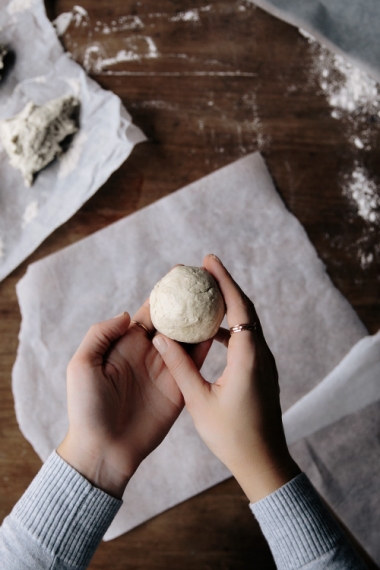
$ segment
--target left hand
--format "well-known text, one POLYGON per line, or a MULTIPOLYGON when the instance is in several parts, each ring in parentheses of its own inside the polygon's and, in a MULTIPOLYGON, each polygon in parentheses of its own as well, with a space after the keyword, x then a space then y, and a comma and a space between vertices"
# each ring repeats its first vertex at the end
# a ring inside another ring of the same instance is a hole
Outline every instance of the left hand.
MULTIPOLYGON (((144 329, 138 325, 130 323, 130 315, 124 314, 91 327, 68 366, 67 379, 69 430, 64 440, 57 449, 58 454, 92 483, 117 498, 121 498, 127 483, 143 459, 161 443, 184 406, 184 399, 177 385, 144 329)), ((198 369, 201 367, 211 345, 212 341, 208 341, 189 347, 189 353, 198 369)), ((150 332, 154 330, 150 316, 148 299, 132 319, 145 325, 150 332)))

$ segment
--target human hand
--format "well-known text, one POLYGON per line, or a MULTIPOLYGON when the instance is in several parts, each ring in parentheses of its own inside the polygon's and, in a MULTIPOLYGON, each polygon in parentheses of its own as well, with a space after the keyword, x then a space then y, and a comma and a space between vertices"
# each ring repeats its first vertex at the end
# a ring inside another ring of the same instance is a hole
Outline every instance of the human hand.
MULTIPOLYGON (((121 498, 127 483, 143 459, 161 443, 184 406, 184 400, 176 383, 153 345, 146 331, 138 325, 130 323, 130 315, 124 314, 91 327, 68 366, 67 375, 67 386, 69 429, 65 439, 57 449, 58 454, 92 483, 117 498, 121 498)), ((196 367, 200 368, 211 345, 211 340, 189 348, 189 357, 196 367)), ((150 332, 154 330, 150 317, 148 299, 133 318, 147 327, 150 332)))
POLYGON ((277 371, 274 358, 265 340, 258 317, 253 304, 238 286, 218 259, 209 254, 204 260, 204 267, 211 273, 218 283, 227 307, 227 318, 229 327, 239 324, 257 322, 257 330, 234 333, 221 329, 216 338, 228 347, 226 367, 221 377, 213 384, 206 382, 180 344, 162 335, 156 335, 153 342, 180 389, 198 432, 213 453, 228 467, 252 502, 259 500, 280 487, 300 472, 288 452, 282 424, 277 371))

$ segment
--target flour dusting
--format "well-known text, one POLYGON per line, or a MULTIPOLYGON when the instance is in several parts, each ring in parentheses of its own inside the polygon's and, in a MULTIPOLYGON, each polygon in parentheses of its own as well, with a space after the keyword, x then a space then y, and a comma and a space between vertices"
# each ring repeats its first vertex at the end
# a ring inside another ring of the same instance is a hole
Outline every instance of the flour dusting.
POLYGON ((179 13, 175 16, 170 18, 170 21, 174 22, 183 21, 187 22, 191 21, 193 22, 197 22, 200 20, 199 11, 198 9, 192 9, 185 12, 181 12, 179 13))
POLYGON ((87 10, 86 10, 82 7, 78 5, 73 6, 72 15, 75 26, 76 27, 82 26, 86 26, 88 25, 89 17, 87 10))
POLYGON ((380 116, 380 87, 372 77, 340 55, 332 52, 323 46, 309 33, 299 28, 300 33, 308 40, 312 57, 312 66, 310 70, 310 80, 316 82, 326 97, 331 109, 331 117, 344 120, 347 131, 347 137, 358 150, 370 149, 371 128, 368 127, 375 124, 380 116))
POLYGON ((356 163, 353 171, 350 176, 346 177, 343 193, 356 205, 358 215, 368 222, 373 223, 378 223, 380 220, 380 193, 377 189, 376 183, 370 179, 368 173, 365 168, 360 166, 356 163))
POLYGON ((120 16, 114 24, 112 30, 115 31, 120 31, 129 30, 140 29, 144 28, 144 24, 138 16, 134 15, 132 16, 120 16))
POLYGON ((155 109, 175 111, 178 110, 178 106, 167 102, 162 100, 144 100, 146 101, 136 102, 132 102, 131 105, 132 108, 144 108, 155 109))
POLYGON ((362 268, 363 269, 367 269, 370 267, 374 260, 374 256, 372 252, 366 253, 359 249, 359 254, 360 264, 362 268))
POLYGON ((152 38, 148 36, 138 35, 133 35, 124 39, 128 48, 119 51, 112 57, 108 56, 103 46, 99 43, 95 43, 87 47, 85 51, 83 65, 87 72, 96 73, 100 73, 109 67, 117 64, 123 62, 140 61, 144 59, 154 59, 159 57, 159 53, 155 44, 152 38))
POLYGON ((5 253, 5 247, 3 239, 0 236, 0 259, 4 257, 5 253))
POLYGON ((27 207, 22 217, 23 222, 21 227, 25 228, 31 221, 37 217, 38 213, 38 201, 36 200, 30 203, 27 207))

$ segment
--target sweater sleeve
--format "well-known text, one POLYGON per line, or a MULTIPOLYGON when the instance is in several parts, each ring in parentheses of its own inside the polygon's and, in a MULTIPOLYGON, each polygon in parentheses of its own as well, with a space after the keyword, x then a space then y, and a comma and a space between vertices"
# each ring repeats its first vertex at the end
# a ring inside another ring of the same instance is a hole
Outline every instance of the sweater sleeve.
POLYGON ((29 570, 34 569, 45 570, 81 570, 87 567, 101 539, 121 506, 121 501, 94 487, 54 451, 43 466, 29 487, 0 527, 0 558, 3 568, 10 570, 29 570))
POLYGON ((340 527, 321 500, 316 491, 305 474, 301 473, 288 483, 262 500, 249 506, 258 521, 271 550, 278 570, 294 570, 298 569, 309 570, 366 570, 366 566, 357 555, 340 527))

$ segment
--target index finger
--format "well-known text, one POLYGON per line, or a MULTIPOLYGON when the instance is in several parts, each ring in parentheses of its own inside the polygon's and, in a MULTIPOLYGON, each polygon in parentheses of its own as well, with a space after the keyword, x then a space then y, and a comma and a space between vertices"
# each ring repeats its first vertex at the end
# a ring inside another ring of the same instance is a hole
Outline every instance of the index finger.
POLYGON ((227 310, 226 314, 229 328, 237 325, 246 324, 256 324, 257 331, 244 331, 231 334, 229 346, 235 350, 241 348, 241 356, 247 357, 247 348, 251 351, 255 346, 255 342, 257 338, 257 333, 261 333, 261 325, 255 308, 251 300, 245 295, 218 258, 210 254, 204 258, 204 267, 210 272, 217 282, 225 301, 227 310))
POLYGON ((211 273, 218 283, 226 304, 227 310, 227 320, 230 328, 236 325, 256 322, 260 326, 259 319, 253 303, 241 289, 219 259, 215 256, 211 254, 205 257, 204 264, 205 268, 211 273))

